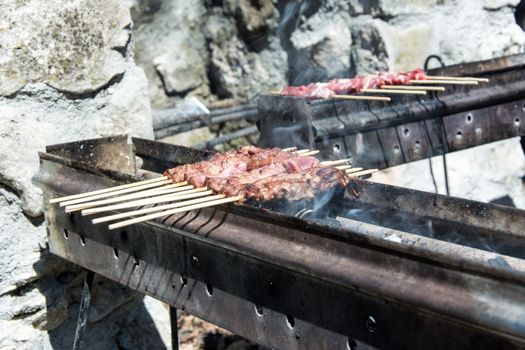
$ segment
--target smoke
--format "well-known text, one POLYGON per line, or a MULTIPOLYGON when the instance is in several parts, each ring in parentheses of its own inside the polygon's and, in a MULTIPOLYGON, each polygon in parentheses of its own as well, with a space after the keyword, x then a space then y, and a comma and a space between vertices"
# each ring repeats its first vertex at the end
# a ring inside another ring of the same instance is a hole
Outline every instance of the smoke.
POLYGON ((301 85, 326 79, 326 72, 318 67, 313 66, 308 54, 305 50, 296 49, 291 40, 291 36, 303 20, 308 18, 318 11, 322 4, 322 1, 306 0, 299 1, 279 1, 278 6, 281 15, 277 30, 277 33, 280 40, 281 46, 287 53, 288 63, 288 82, 292 85, 301 85))

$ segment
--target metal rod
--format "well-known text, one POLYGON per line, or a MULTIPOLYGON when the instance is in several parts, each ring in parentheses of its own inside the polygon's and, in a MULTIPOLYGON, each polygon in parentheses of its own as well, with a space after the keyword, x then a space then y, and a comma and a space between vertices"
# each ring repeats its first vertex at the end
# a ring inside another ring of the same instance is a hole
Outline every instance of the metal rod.
POLYGON ((179 348, 178 328, 177 321, 177 308, 170 306, 169 309, 170 322, 171 336, 172 350, 178 350, 179 348))
POLYGON ((84 335, 87 322, 91 299, 92 285, 94 277, 94 272, 87 270, 83 285, 83 289, 81 299, 79 311, 73 346, 73 350, 79 350, 84 335))

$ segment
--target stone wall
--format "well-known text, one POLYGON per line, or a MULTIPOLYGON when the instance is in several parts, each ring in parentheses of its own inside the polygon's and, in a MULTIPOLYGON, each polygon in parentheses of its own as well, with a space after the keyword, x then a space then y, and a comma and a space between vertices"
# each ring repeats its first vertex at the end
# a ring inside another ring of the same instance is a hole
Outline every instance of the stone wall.
POLYGON ((137 63, 144 68, 150 82, 150 97, 155 108, 171 105, 184 96, 195 95, 208 101, 229 97, 241 102, 249 101, 258 95, 288 83, 299 84, 332 77, 353 75, 383 69, 409 69, 422 66, 427 56, 433 54, 439 54, 447 64, 484 59, 521 52, 525 41, 524 33, 516 23, 514 12, 519 0, 478 1, 460 0, 419 0, 415 1, 357 0, 297 0, 293 1, 251 0, 201 0, 197 1, 129 0, 135 25, 137 63))
MULTIPOLYGON (((134 64, 131 34, 132 23, 128 7, 116 0, 41 1, 37 0, 18 1, 0 0, 0 349, 58 349, 71 348, 83 274, 79 269, 49 254, 42 214, 42 197, 40 192, 31 182, 31 178, 38 170, 38 151, 43 151, 46 145, 83 139, 125 133, 149 138, 153 138, 146 74, 134 64)), ((88 329, 89 341, 87 348, 143 348, 163 344, 162 338, 145 309, 143 299, 122 287, 100 278, 97 282, 95 302, 88 329), (134 338, 130 334, 143 336, 134 338)))

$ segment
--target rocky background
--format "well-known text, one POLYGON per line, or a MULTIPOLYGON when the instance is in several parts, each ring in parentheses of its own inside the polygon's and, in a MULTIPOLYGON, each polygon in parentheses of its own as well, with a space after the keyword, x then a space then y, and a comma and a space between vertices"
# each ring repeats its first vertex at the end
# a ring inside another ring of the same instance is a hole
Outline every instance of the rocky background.
MULTIPOLYGON (((207 103, 233 98, 238 104, 252 101, 260 94, 288 83, 300 84, 329 77, 346 76, 383 69, 405 69, 421 66, 428 55, 439 54, 446 64, 490 58, 524 51, 525 36, 522 30, 524 6, 517 0, 389 0, 300 0, 71 0, 0 0, 0 183, 0 349, 61 349, 71 347, 83 276, 77 268, 49 255, 43 222, 41 193, 29 181, 38 169, 37 153, 49 144, 122 133, 152 138, 150 104, 157 109, 174 106, 184 97, 197 96, 207 103)), ((170 347, 167 312, 163 305, 149 298, 143 298, 118 285, 100 278, 96 282, 95 295, 86 336, 86 348, 105 349, 142 349, 170 347)), ((519 207, 525 207, 520 177, 525 170, 525 162, 517 140, 509 140, 450 155, 451 194, 488 201, 508 193, 519 207)), ((381 173, 376 180, 434 191, 426 160, 381 173)), ((180 319, 185 349, 204 347, 238 348, 249 346, 235 338, 225 342, 195 334, 191 328, 200 327, 213 333, 219 331, 192 318, 180 319)), ((434 161, 438 191, 444 191, 439 159, 434 161)))
MULTIPOLYGON (((54 0, 45 1, 35 0, 20 1, 0 0, 0 349, 60 349, 71 348, 83 277, 78 268, 50 255, 47 247, 41 193, 31 182, 31 178, 39 170, 37 151, 43 151, 46 145, 83 139, 125 133, 149 138, 153 137, 149 99, 147 94, 148 82, 143 70, 136 65, 133 58, 132 23, 128 7, 117 0, 64 1, 54 0)), ((90 348, 107 349, 119 347, 125 349, 163 346, 164 342, 145 308, 145 302, 138 296, 121 286, 99 278, 97 282, 95 307, 90 315, 90 348)))
POLYGON ((250 101, 260 94, 288 83, 300 84, 330 77, 346 76, 384 69, 409 69, 422 66, 427 56, 433 54, 439 54, 446 64, 486 59, 498 56, 522 52, 525 39, 522 29, 516 24, 515 9, 520 0, 417 0, 413 1, 391 0, 300 0, 281 1, 263 0, 203 0, 195 1, 173 0, 129 0, 134 24, 137 64, 144 68, 150 83, 149 92, 153 107, 160 108, 173 105, 181 98, 194 95, 209 101, 231 97, 242 103, 250 101))

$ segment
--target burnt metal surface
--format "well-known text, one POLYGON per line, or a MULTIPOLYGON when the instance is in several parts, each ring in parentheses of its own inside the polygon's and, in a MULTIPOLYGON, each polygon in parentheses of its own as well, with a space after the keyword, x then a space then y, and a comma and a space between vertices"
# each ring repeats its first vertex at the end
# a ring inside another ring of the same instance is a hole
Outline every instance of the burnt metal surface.
POLYGON ((263 146, 279 146, 286 147, 291 145, 319 149, 324 159, 349 157, 359 166, 384 168, 511 137, 525 135, 524 119, 525 115, 525 55, 519 55, 492 60, 465 64, 429 71, 430 74, 479 76, 489 78, 490 82, 472 86, 447 85, 444 93, 429 92, 426 96, 403 95, 391 96, 392 102, 366 101, 319 100, 310 101, 303 98, 274 96, 262 96, 259 100, 260 118, 257 125, 261 134, 259 143, 263 146))
MULTIPOLYGON (((330 217, 300 218, 247 205, 231 205, 194 211, 113 231, 91 224, 91 217, 83 217, 77 213, 69 215, 55 205, 47 204, 50 197, 78 192, 84 182, 91 182, 93 188, 106 186, 105 173, 97 176, 93 169, 49 154, 41 154, 41 169, 34 181, 44 188, 45 211, 51 252, 77 264, 264 345, 282 349, 335 349, 360 348, 364 343, 375 347, 412 349, 517 348, 525 347, 525 263, 517 250, 492 246, 480 247, 475 238, 476 233, 497 241, 522 245, 524 211, 360 181, 353 182, 341 197, 328 201, 333 207, 330 217), (367 212, 370 207, 410 214, 414 222, 428 220, 439 227, 433 236, 380 220, 382 215, 356 216, 355 209, 367 212), (461 240, 454 242, 446 237, 446 230, 455 228, 461 240)), ((156 156, 163 162, 161 149, 170 156, 177 152, 191 158, 191 150, 139 140, 135 148, 152 151, 158 145, 156 156)))
POLYGON ((104 170, 118 169, 119 172, 132 175, 136 175, 136 165, 134 157, 133 146, 130 138, 124 135, 103 138, 86 140, 62 144, 47 146, 45 152, 67 159, 73 159, 78 162, 104 170))

